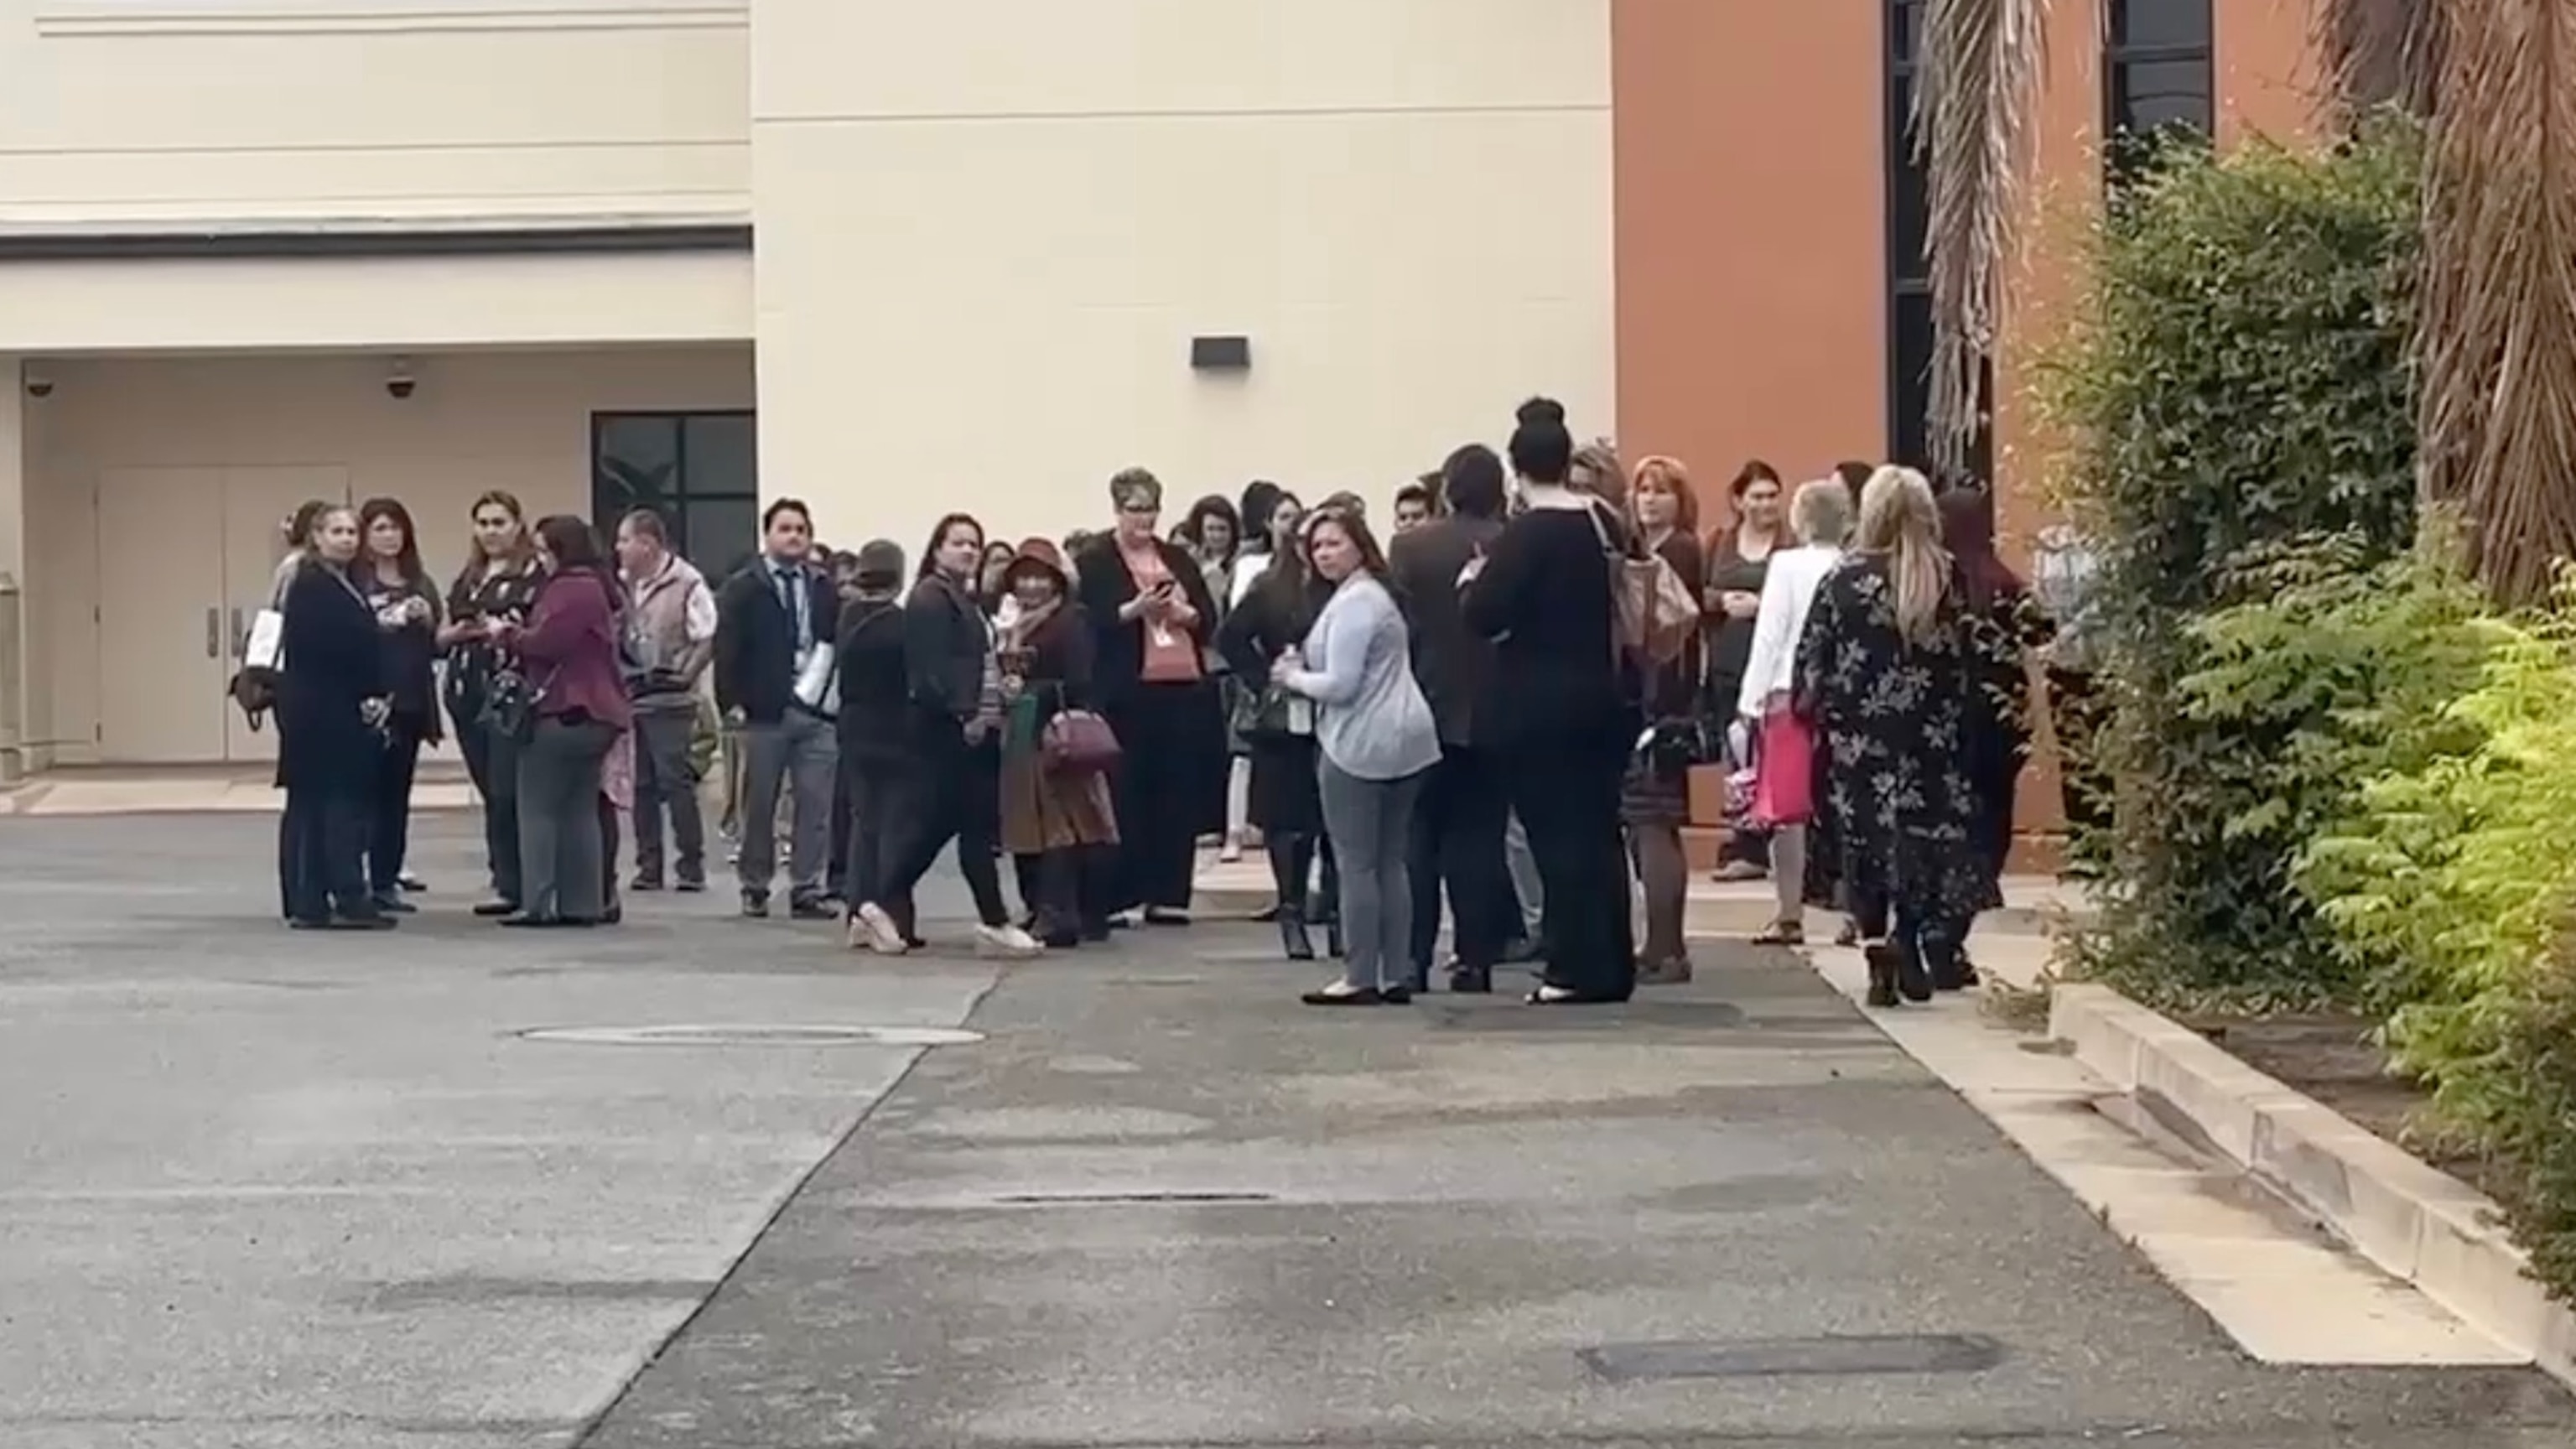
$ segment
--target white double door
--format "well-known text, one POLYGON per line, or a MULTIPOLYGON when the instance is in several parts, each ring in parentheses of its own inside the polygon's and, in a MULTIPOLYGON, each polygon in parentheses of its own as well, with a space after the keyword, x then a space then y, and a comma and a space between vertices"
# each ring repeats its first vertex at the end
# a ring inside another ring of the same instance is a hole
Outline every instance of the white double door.
POLYGON ((120 468, 100 474, 97 495, 100 759, 106 763, 181 764, 263 761, 276 756, 275 724, 254 732, 226 692, 254 616, 268 604, 274 570, 283 553, 281 525, 308 499, 350 502, 349 470, 340 466, 120 468))

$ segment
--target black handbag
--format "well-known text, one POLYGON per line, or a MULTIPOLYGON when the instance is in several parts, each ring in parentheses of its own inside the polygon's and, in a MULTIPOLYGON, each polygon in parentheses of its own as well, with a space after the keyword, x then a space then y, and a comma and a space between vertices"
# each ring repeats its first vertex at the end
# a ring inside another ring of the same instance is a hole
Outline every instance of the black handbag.
POLYGON ((542 693, 532 686, 523 672, 513 667, 501 667, 489 675, 479 717, 484 727, 496 736, 524 742, 533 736, 536 709, 542 693))

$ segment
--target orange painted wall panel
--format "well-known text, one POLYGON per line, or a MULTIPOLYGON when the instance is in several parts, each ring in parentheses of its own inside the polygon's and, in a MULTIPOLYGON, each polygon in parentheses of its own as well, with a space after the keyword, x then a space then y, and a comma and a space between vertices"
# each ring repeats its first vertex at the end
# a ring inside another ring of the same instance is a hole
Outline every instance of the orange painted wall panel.
POLYGON ((1883 73, 1880 0, 1612 0, 1618 437, 1627 456, 1668 453, 1690 464, 1709 520, 1741 461, 1762 456, 1793 480, 1814 476, 1842 457, 1875 457, 1885 446, 1883 73))

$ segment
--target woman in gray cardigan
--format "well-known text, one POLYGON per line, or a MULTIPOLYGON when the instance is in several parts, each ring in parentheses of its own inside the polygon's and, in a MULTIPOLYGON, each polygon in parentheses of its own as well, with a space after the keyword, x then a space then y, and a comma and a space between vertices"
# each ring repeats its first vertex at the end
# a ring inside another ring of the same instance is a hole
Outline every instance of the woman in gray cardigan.
POLYGON ((1356 513, 1327 506, 1305 528, 1313 571, 1335 587, 1300 648, 1283 652, 1272 674, 1280 687, 1317 703, 1318 769, 1323 820, 1340 865, 1341 912, 1347 949, 1344 979, 1302 997, 1311 1006, 1405 1004, 1417 986, 1409 977, 1412 896, 1406 864, 1411 815, 1424 773, 1441 757, 1434 719, 1411 671, 1408 627, 1387 583, 1389 568, 1376 542, 1356 513))

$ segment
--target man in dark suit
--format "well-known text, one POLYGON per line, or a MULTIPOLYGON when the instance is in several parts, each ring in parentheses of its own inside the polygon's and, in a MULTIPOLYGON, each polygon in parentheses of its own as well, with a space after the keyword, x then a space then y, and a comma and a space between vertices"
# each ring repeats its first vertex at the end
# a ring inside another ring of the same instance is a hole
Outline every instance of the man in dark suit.
POLYGON ((791 791, 793 826, 790 865, 790 914, 799 919, 832 919, 834 914, 825 896, 837 765, 837 731, 830 694, 811 685, 829 679, 840 603, 832 577, 811 560, 812 523, 805 505, 792 498, 771 503, 763 518, 764 552, 726 582, 718 597, 713 673, 718 706, 740 730, 745 769, 738 868, 744 915, 767 917, 776 870, 777 814, 781 786, 791 791))
POLYGON ((1454 924, 1456 956, 1451 989, 1470 992, 1490 991, 1492 971, 1502 958, 1513 907, 1503 850, 1509 798, 1493 752, 1479 744, 1479 722, 1500 707, 1490 696, 1494 646, 1465 625, 1458 603, 1459 574, 1502 533, 1506 493, 1503 463, 1490 448, 1470 444, 1452 453, 1440 473, 1448 512, 1396 535, 1388 554, 1410 627, 1414 673, 1436 720, 1443 756, 1424 785, 1414 816, 1408 863, 1414 897, 1411 965, 1417 987, 1426 982, 1436 946, 1442 883, 1446 881, 1454 924))

